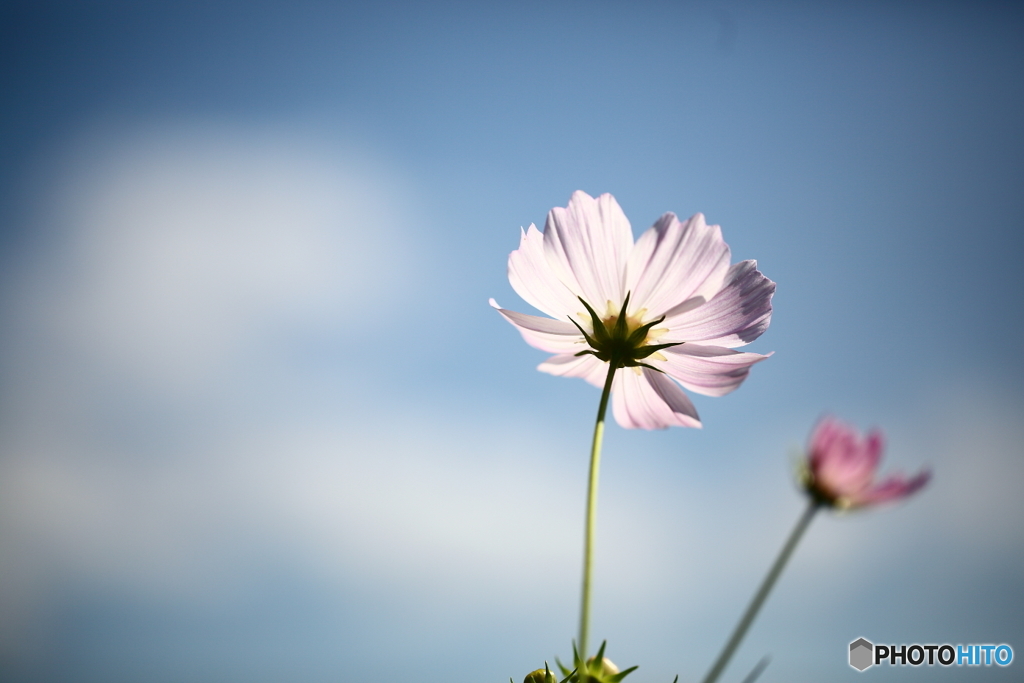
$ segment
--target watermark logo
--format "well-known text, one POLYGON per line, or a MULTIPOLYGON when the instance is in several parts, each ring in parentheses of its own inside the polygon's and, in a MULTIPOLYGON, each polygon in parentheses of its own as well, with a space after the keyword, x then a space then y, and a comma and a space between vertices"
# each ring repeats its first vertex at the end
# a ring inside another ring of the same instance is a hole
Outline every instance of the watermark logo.
POLYGON ((859 671, 863 671, 873 664, 873 644, 864 638, 860 638, 850 644, 850 648, 849 661, 850 665, 859 671))
POLYGON ((1013 648, 1006 644, 956 644, 908 644, 892 645, 874 644, 864 638, 859 638, 849 644, 849 665, 862 673, 871 666, 886 663, 891 666, 918 666, 922 664, 948 666, 1009 666, 1013 659, 1013 648))

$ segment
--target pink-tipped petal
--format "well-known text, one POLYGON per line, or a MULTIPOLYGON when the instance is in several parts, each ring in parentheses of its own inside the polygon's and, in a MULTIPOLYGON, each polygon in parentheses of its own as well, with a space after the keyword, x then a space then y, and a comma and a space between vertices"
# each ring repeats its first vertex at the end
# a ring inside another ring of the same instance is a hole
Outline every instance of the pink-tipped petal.
POLYGON ((733 265, 727 273, 723 287, 712 299, 702 306, 684 312, 670 311, 661 326, 669 329, 669 333, 661 341, 680 341, 695 342, 732 348, 744 345, 760 336, 769 325, 772 310, 771 301, 776 285, 757 270, 755 261, 748 260, 733 265))
POLYGON ((701 427, 697 411, 682 389, 664 374, 643 367, 639 374, 632 368, 624 368, 617 372, 613 387, 613 412, 619 425, 628 429, 663 429, 670 426, 701 427))
POLYGON ((492 297, 489 304, 496 309, 514 326, 518 329, 527 343, 539 349, 552 353, 574 353, 586 348, 583 337, 575 326, 570 323, 521 313, 501 308, 492 297))
POLYGON ((924 470, 909 480, 900 475, 894 475, 884 482, 873 487, 854 499, 854 504, 859 506, 868 505, 874 505, 882 503, 896 501, 908 497, 925 486, 931 478, 931 471, 924 470))
POLYGON ((569 290, 581 296, 596 309, 604 310, 607 300, 618 306, 624 298, 623 283, 626 263, 633 246, 633 238, 630 224, 615 199, 609 194, 604 194, 595 199, 580 190, 572 195, 567 208, 556 207, 550 211, 544 231, 544 247, 550 265, 557 276, 569 290))
POLYGON ((515 291, 532 306, 558 320, 566 320, 566 316, 572 312, 585 311, 576 294, 561 281, 549 263, 544 248, 544 235, 532 224, 522 235, 519 249, 510 254, 508 262, 508 274, 510 283, 515 291))
POLYGON ((576 356, 568 354, 562 354, 551 357, 536 368, 541 371, 555 376, 578 377, 599 388, 603 388, 608 370, 608 364, 591 355, 576 356))
POLYGON ((867 436, 864 446, 865 452, 864 458, 869 464, 872 470, 877 469, 880 464, 885 445, 884 435, 878 430, 872 430, 867 436))
POLYGON ((632 309, 637 310, 641 305, 656 315, 660 315, 699 294, 708 299, 717 293, 729 268, 730 250, 722 238, 719 225, 706 225, 704 216, 700 213, 681 223, 674 213, 666 213, 638 239, 629 260, 626 272, 626 289, 631 292, 632 309))
POLYGON ((809 449, 810 453, 810 465, 815 468, 820 466, 825 458, 831 451, 834 444, 841 440, 848 430, 844 425, 830 416, 825 416, 818 422, 811 436, 809 449))
POLYGON ((691 344, 683 344, 665 349, 659 352, 665 356, 665 361, 651 363, 678 381, 688 390, 708 396, 722 396, 738 388, 749 373, 751 366, 769 357, 754 353, 740 352, 720 347, 691 344))
POLYGON ((825 418, 816 431, 811 443, 812 465, 821 484, 837 495, 853 499, 867 489, 874 479, 884 445, 881 433, 874 430, 865 441, 852 427, 830 418, 825 418))

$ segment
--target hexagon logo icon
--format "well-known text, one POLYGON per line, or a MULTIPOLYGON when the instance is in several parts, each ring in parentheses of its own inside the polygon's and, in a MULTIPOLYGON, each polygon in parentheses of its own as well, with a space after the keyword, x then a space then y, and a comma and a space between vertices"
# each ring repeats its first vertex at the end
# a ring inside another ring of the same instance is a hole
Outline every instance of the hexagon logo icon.
POLYGON ((862 637, 850 643, 849 650, 849 662, 850 666, 862 672, 873 664, 873 644, 862 637))

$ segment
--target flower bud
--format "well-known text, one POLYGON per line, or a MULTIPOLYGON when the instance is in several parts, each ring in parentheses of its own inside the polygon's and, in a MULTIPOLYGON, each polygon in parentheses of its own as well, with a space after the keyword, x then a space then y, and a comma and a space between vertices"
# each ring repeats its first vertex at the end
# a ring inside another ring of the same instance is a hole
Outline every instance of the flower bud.
POLYGON ((524 679, 524 683, 558 683, 558 678, 546 668, 538 669, 528 674, 524 679))
POLYGON ((620 673, 619 669, 608 657, 602 657, 600 667, 597 666, 596 661, 596 656, 587 659, 587 669, 592 673, 602 677, 610 676, 620 673))

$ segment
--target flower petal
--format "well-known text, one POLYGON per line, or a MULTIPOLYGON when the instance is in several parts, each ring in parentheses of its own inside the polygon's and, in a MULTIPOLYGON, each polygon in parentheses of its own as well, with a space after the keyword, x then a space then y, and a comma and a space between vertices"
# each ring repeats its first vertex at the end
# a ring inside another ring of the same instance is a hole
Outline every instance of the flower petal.
POLYGON ((884 436, 875 429, 864 440, 855 429, 827 415, 820 421, 813 434, 810 445, 810 465, 819 486, 833 495, 856 500, 872 485, 884 447, 884 436))
POLYGON ((544 247, 550 265, 564 285, 583 298, 596 309, 603 310, 607 301, 620 306, 624 296, 623 285, 626 264, 633 246, 633 238, 630 224, 615 199, 609 194, 604 194, 595 199, 580 190, 572 195, 567 208, 555 207, 549 213, 544 231, 544 247))
POLYGON ((857 432, 851 427, 831 416, 827 415, 821 418, 815 427, 811 437, 809 446, 810 456, 810 465, 816 469, 820 467, 828 460, 833 458, 833 452, 839 450, 849 450, 857 438, 857 432))
POLYGON ((525 314, 501 308, 493 298, 489 302, 491 306, 498 310, 510 323, 518 329, 527 343, 539 349, 553 353, 574 353, 586 348, 584 338, 576 327, 569 322, 564 322, 547 318, 525 314))
POLYGON ((626 272, 626 290, 631 292, 632 312, 641 308, 647 308, 655 318, 692 297, 701 296, 709 300, 720 290, 730 262, 730 250, 722 238, 719 225, 706 225, 704 216, 699 213, 681 223, 674 213, 666 213, 640 237, 631 253, 626 272))
POLYGON ((931 477, 931 471, 925 470, 909 480, 901 475, 894 475, 884 482, 873 487, 869 490, 855 497, 852 503, 856 506, 871 505, 898 500, 909 496, 926 485, 931 477))
POLYGON ((671 426, 702 427, 695 407, 680 387, 664 374, 643 367, 639 374, 632 368, 624 368, 617 372, 613 387, 613 408, 615 417, 619 425, 628 429, 662 429, 671 426))
POLYGON ((532 223, 528 230, 522 232, 520 247, 510 254, 508 262, 508 275, 510 283, 516 292, 532 306, 558 320, 565 320, 568 315, 575 312, 586 312, 576 294, 563 284, 549 263, 544 248, 544 236, 532 223))
POLYGON ((772 309, 771 301, 776 285, 757 270, 755 261, 749 260, 734 264, 728 271, 723 288, 706 304, 683 312, 670 311, 661 327, 666 327, 669 331, 659 342, 677 341, 696 342, 731 348, 744 345, 760 336, 769 325, 772 309))
POLYGON ((679 346, 663 349, 660 353, 667 359, 663 362, 653 361, 651 363, 678 381, 687 389, 693 392, 709 396, 722 396, 736 389, 747 376, 752 365, 765 359, 772 354, 765 355, 736 351, 722 347, 691 344, 684 344, 679 346))
POLYGON ((599 388, 603 388, 608 369, 608 364, 589 354, 581 356, 566 354, 560 354, 552 357, 537 367, 539 371, 558 376, 579 377, 599 388))

